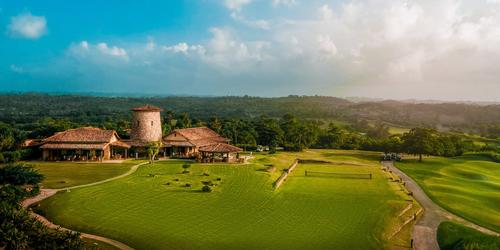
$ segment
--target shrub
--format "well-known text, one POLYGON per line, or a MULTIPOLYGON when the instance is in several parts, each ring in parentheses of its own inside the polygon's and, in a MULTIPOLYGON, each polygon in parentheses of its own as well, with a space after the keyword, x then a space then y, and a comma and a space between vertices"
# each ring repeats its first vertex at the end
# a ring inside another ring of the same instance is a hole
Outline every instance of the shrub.
POLYGON ((207 173, 203 173, 203 176, 211 176, 207 173))
POLYGON ((172 183, 168 182, 163 185, 170 185, 172 183))
POLYGON ((274 172, 276 169, 276 167, 271 165, 272 166, 268 166, 266 169, 267 172, 274 172))
POLYGON ((0 184, 4 184, 7 183, 15 185, 36 184, 40 183, 44 177, 36 171, 33 167, 20 164, 10 164, 0 169, 0 184))
POLYGON ((215 179, 218 181, 221 181, 223 179, 219 177, 220 178, 215 179))
POLYGON ((174 181, 178 182, 180 180, 177 178, 175 178, 174 181))
POLYGON ((210 192, 213 190, 209 187, 211 186, 205 185, 202 187, 202 192, 210 192))
POLYGON ((190 187, 193 186, 189 183, 187 183, 186 182, 185 187, 190 187))
POLYGON ((189 170, 185 170, 181 173, 186 174, 190 173, 190 171, 189 170))
POLYGON ((189 169, 191 165, 189 164, 183 164, 182 167, 184 169, 189 169))
POLYGON ((148 176, 151 177, 155 177, 155 174, 150 173, 148 176))
POLYGON ((213 181, 202 181, 200 182, 204 185, 213 185, 212 182, 213 181))

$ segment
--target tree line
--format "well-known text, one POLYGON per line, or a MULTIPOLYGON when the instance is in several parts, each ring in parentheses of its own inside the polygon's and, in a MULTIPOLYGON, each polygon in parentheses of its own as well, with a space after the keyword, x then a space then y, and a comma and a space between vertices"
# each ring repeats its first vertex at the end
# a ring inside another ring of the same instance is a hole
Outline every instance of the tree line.
MULTIPOLYGON (((168 110, 163 112, 163 131, 164 135, 175 129, 203 126, 207 126, 230 140, 234 144, 248 150, 255 150, 258 145, 268 147, 272 151, 281 148, 288 151, 300 151, 306 148, 339 149, 354 149, 401 153, 408 153, 422 155, 431 155, 451 157, 460 155, 468 151, 492 151, 498 153, 500 149, 498 141, 483 145, 476 145, 469 139, 458 133, 443 133, 431 128, 417 127, 402 135, 391 135, 387 124, 380 122, 369 123, 365 120, 355 121, 348 123, 341 123, 334 121, 301 118, 287 113, 279 118, 274 118, 264 115, 257 118, 224 118, 212 117, 207 119, 191 118, 189 113, 176 113, 168 110)), ((15 126, 0 122, 0 162, 13 162, 23 158, 29 158, 33 152, 22 147, 24 140, 28 138, 39 139, 48 137, 57 132, 79 127, 91 125, 105 129, 114 129, 121 138, 128 138, 128 133, 130 126, 130 120, 121 120, 107 121, 97 124, 78 123, 65 119, 44 118, 27 125, 15 126)))
POLYGON ((301 119, 334 120, 350 124, 366 121, 377 121, 389 123, 404 127, 417 127, 440 128, 478 134, 482 136, 496 139, 500 137, 500 105, 496 104, 486 105, 480 105, 457 103, 413 103, 394 101, 364 102, 359 103, 340 98, 324 96, 293 96, 270 98, 243 96, 203 97, 175 96, 157 97, 105 97, 73 95, 17 94, 0 94, 0 120, 24 130, 29 130, 33 123, 44 118, 65 119, 79 124, 98 125, 124 120, 129 121, 131 116, 130 108, 147 104, 151 104, 167 110, 174 110, 180 114, 188 113, 193 117, 205 120, 215 117, 222 119, 253 119, 263 116, 274 118, 279 118, 288 112, 301 119))

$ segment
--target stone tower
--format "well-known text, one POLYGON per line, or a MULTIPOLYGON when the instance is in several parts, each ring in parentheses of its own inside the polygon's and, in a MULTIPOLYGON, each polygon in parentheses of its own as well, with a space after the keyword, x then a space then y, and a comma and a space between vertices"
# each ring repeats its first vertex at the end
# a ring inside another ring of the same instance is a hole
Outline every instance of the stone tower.
POLYGON ((130 136, 132 140, 146 142, 160 141, 162 138, 162 132, 160 112, 163 110, 159 108, 154 106, 148 105, 143 106, 130 109, 133 111, 132 117, 131 132, 130 136))

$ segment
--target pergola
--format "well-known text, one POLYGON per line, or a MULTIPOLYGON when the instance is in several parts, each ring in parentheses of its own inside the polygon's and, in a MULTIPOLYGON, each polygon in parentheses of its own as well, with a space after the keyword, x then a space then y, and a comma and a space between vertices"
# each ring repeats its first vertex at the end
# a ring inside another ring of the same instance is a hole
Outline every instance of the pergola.
MULTIPOLYGON (((219 161, 226 162, 231 162, 231 154, 234 153, 238 153, 244 151, 241 148, 224 143, 216 143, 218 144, 213 144, 204 146, 199 148, 199 151, 201 155, 201 162, 215 162, 219 161)), ((237 155, 236 160, 240 159, 237 155)))

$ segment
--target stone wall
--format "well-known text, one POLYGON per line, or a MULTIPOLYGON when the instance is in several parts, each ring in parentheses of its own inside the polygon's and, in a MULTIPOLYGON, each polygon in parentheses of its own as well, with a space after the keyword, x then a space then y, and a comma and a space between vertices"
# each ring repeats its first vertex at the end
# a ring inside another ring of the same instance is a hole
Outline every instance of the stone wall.
POLYGON ((134 111, 132 115, 132 121, 131 128, 132 126, 131 135, 131 139, 149 142, 156 141, 160 141, 162 138, 162 132, 160 112, 154 111, 134 111))
POLYGON ((291 172, 296 168, 299 163, 300 160, 298 159, 296 159, 288 169, 281 174, 279 178, 278 178, 274 184, 274 188, 275 190, 279 188, 283 183, 291 172))

